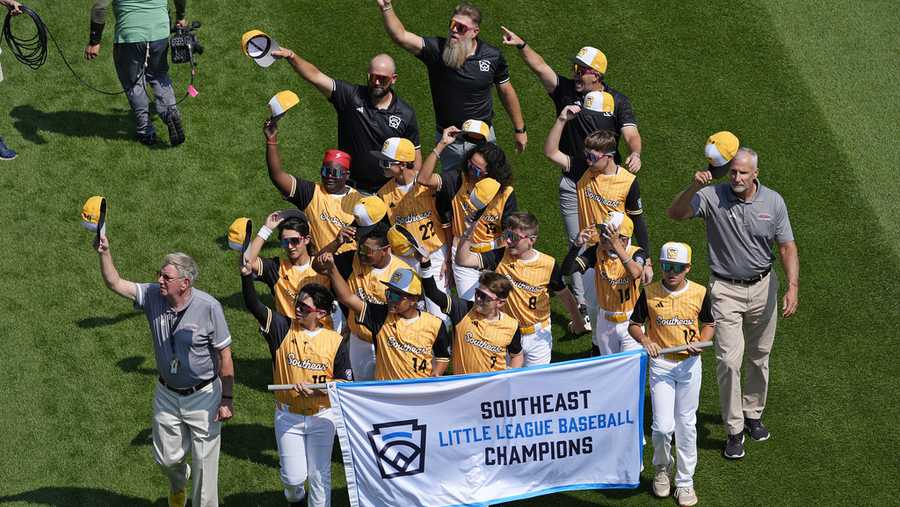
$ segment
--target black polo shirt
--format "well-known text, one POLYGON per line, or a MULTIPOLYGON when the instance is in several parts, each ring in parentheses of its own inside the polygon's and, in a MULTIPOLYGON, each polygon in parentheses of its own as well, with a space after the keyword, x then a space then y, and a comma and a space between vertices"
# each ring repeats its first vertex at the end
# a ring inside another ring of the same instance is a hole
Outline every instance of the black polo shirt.
POLYGON ((445 37, 426 37, 421 51, 417 56, 427 67, 438 132, 451 125, 461 128, 462 124, 469 119, 480 120, 492 125, 493 111, 493 102, 492 87, 509 81, 509 70, 507 62, 498 48, 478 39, 475 53, 466 60, 459 70, 450 68, 443 63, 442 53, 447 42, 445 37))
MULTIPOLYGON (((614 113, 600 113, 593 111, 583 111, 572 120, 567 123, 561 136, 559 150, 573 158, 583 157, 584 139, 592 132, 599 129, 612 130, 616 135, 617 145, 623 126, 638 126, 628 97, 605 85, 604 90, 612 95, 614 100, 614 113)), ((581 106, 584 95, 575 91, 575 81, 557 74, 557 86, 550 95, 554 103, 557 116, 568 105, 576 105, 581 106)), ((621 163, 621 157, 617 149, 615 160, 617 164, 621 163)), ((572 180, 577 182, 577 176, 572 180)))
POLYGON ((384 177, 377 159, 371 155, 370 150, 380 150, 385 140, 391 137, 402 137, 411 140, 417 149, 420 145, 419 132, 415 113, 411 106, 393 93, 392 101, 386 109, 377 109, 370 99, 367 85, 356 85, 335 79, 330 100, 338 115, 338 147, 352 156, 350 177, 355 183, 357 189, 373 194, 389 179, 384 177))

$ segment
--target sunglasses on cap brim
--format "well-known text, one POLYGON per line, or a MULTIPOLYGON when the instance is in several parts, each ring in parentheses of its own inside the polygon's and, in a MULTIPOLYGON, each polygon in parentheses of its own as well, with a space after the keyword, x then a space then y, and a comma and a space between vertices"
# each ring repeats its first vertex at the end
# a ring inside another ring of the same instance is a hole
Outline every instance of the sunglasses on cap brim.
POLYGON ((327 178, 341 179, 345 178, 349 175, 349 171, 344 168, 340 166, 333 166, 323 165, 320 172, 321 176, 327 178))
POLYGON ((690 264, 679 263, 667 261, 661 261, 661 268, 663 272, 680 274, 685 271, 690 264))

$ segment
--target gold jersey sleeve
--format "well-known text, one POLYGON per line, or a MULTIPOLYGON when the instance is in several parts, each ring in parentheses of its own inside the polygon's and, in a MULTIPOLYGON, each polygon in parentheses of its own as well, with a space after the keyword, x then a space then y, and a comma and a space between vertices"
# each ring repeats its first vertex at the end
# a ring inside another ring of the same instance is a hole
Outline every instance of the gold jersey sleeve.
POLYGON ((655 343, 664 348, 683 345, 700 340, 700 316, 704 298, 707 291, 706 287, 691 281, 687 281, 687 286, 683 289, 674 293, 666 289, 658 280, 645 288, 645 295, 647 306, 647 319, 645 323, 645 334, 655 343))
MULTIPOLYGON (((310 225, 310 232, 316 249, 321 249, 335 239, 342 227, 353 223, 354 217, 352 211, 354 206, 362 196, 359 192, 354 189, 350 188, 348 192, 342 195, 329 194, 317 183, 311 200, 304 211, 307 215, 310 225)), ((356 242, 342 244, 337 250, 337 254, 356 249, 356 242)))
POLYGON ((446 234, 442 226, 436 204, 434 193, 431 189, 417 183, 412 183, 410 188, 405 190, 397 185, 395 181, 391 180, 378 191, 378 195, 388 205, 388 216, 391 223, 403 225, 415 237, 419 244, 432 253, 446 245, 446 234))
POLYGON ((454 328, 452 355, 452 366, 454 374, 465 374, 506 370, 507 349, 518 330, 519 324, 517 320, 509 315, 501 312, 498 320, 488 320, 480 318, 471 310, 454 328))
POLYGON ((526 261, 513 259, 507 248, 503 257, 497 265, 496 272, 506 277, 512 283, 513 287, 507 300, 506 309, 510 315, 519 321, 520 326, 524 327, 543 322, 550 318, 550 294, 548 289, 555 261, 552 257, 537 251, 537 258, 526 261))
MULTIPOLYGON (((296 323, 292 323, 291 329, 282 341, 280 346, 273 354, 273 381, 277 384, 322 383, 333 380, 335 376, 334 359, 343 338, 337 333, 328 329, 321 329, 313 336, 296 323)), ((322 408, 331 406, 326 391, 317 391, 317 395, 306 397, 299 395, 295 390, 275 392, 275 396, 278 401, 291 407, 292 411, 309 415, 317 412, 322 408)))
POLYGON ((375 378, 379 380, 392 380, 430 377, 432 373, 433 347, 443 323, 438 317, 421 311, 416 319, 403 319, 394 314, 389 314, 386 321, 377 334, 375 378))
MULTIPOLYGON (((632 311, 640 293, 640 279, 632 280, 626 268, 618 258, 611 257, 598 249, 597 260, 595 267, 595 282, 597 294, 597 302, 599 307, 608 312, 621 314, 623 322, 626 318, 626 314, 632 311)), ((628 256, 632 257, 634 253, 641 248, 633 245, 626 249, 628 256)))
MULTIPOLYGON (((407 263, 397 256, 392 255, 388 265, 382 269, 378 269, 371 266, 365 266, 360 262, 358 257, 354 255, 352 272, 348 282, 350 289, 365 302, 379 304, 386 304, 385 295, 386 286, 383 282, 389 281, 394 272, 401 268, 412 269, 407 263)), ((368 329, 357 322, 358 317, 355 311, 351 310, 347 320, 347 324, 352 333, 362 340, 371 343, 373 338, 371 333, 368 329)))
POLYGON ((590 171, 586 171, 576 184, 576 192, 578 204, 579 229, 583 229, 603 222, 608 214, 613 211, 625 212, 625 202, 634 180, 635 176, 626 170, 619 168, 616 175, 591 175, 590 171))

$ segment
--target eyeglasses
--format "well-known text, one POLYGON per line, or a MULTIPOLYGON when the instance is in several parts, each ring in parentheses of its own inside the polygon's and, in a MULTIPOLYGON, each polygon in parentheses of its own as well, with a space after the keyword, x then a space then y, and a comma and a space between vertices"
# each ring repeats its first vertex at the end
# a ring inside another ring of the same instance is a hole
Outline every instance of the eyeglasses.
POLYGON ((474 296, 475 296, 476 301, 485 302, 497 302, 500 298, 491 294, 484 290, 479 288, 480 289, 476 289, 474 296))
POLYGON ((157 279, 161 279, 166 283, 179 279, 183 278, 185 277, 179 276, 174 276, 174 277, 164 273, 160 270, 161 271, 157 271, 157 279))
POLYGON ((450 31, 458 35, 463 35, 469 31, 474 29, 474 27, 469 26, 451 19, 450 24, 450 31))
POLYGON ((348 174, 347 170, 340 166, 333 166, 323 165, 320 172, 321 176, 326 178, 341 179, 346 178, 348 174))
POLYGON ((600 74, 592 68, 583 66, 578 64, 573 64, 573 73, 577 76, 582 76, 586 74, 592 74, 599 77, 600 74))
POLYGON ((368 73, 367 73, 367 79, 369 83, 381 84, 385 84, 390 83, 394 76, 390 76, 368 73))
POLYGON ((482 168, 478 166, 470 159, 467 164, 467 167, 471 175, 475 178, 479 178, 485 175, 487 172, 486 168, 482 168))
POLYGON ((304 237, 290 237, 286 238, 282 238, 281 242, 281 246, 285 248, 293 246, 298 246, 304 237))
POLYGON ((677 274, 681 273, 687 269, 688 264, 678 263, 666 261, 662 261, 661 266, 662 270, 667 273, 673 273, 677 274))

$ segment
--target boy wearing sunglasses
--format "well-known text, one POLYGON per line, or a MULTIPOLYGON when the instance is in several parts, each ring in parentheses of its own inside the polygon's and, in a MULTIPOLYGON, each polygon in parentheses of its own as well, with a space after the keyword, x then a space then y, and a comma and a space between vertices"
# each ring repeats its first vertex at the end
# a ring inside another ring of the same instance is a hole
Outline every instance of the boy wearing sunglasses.
MULTIPOLYGON (((293 176, 283 170, 277 140, 278 130, 276 121, 267 119, 263 129, 266 140, 266 158, 270 180, 281 193, 284 198, 311 217, 310 228, 312 243, 317 248, 323 247, 336 239, 341 229, 354 221, 353 208, 363 195, 347 185, 351 164, 351 156, 345 152, 335 149, 326 150, 320 170, 320 182, 316 183, 293 176)), ((340 244, 338 253, 355 250, 355 241, 340 244)))
POLYGON ((702 374, 700 351, 690 345, 696 342, 712 340, 715 330, 715 322, 712 314, 710 296, 705 286, 687 280, 686 275, 691 271, 691 248, 684 243, 670 242, 661 246, 660 263, 663 274, 662 280, 655 282, 644 288, 630 317, 629 331, 632 337, 643 345, 650 357, 649 380, 652 408, 652 440, 654 449, 653 462, 655 469, 653 493, 661 497, 669 496, 671 487, 670 474, 675 464, 675 498, 681 506, 696 505, 697 499, 692 477, 697 463, 696 430, 696 413, 698 409, 702 374), (660 354, 661 348, 689 345, 686 352, 660 354), (673 462, 671 454, 673 433, 676 446, 676 458, 673 462))
MULTIPOLYGON (((252 242, 246 253, 247 261, 256 280, 262 281, 270 288, 275 302, 275 310, 281 314, 289 317, 294 314, 294 303, 300 289, 308 283, 318 283, 330 289, 330 278, 313 270, 310 252, 310 243, 311 239, 309 223, 305 214, 298 210, 282 210, 270 214, 252 242), (276 228, 285 257, 264 258, 258 255, 272 233, 276 228)), ((342 328, 343 319, 340 311, 336 306, 322 322, 326 328, 340 332, 342 328)))
MULTIPOLYGON (((485 42, 479 38, 481 18, 481 10, 467 2, 457 5, 452 13, 447 37, 422 37, 406 30, 396 13, 392 0, 378 0, 385 28, 392 41, 421 60, 427 67, 436 121, 436 143, 441 137, 441 133, 449 126, 460 128, 466 119, 475 119, 492 125, 494 115, 492 89, 496 88, 499 97, 511 120, 517 152, 523 152, 527 143, 527 134, 518 97, 510 81, 509 68, 502 52, 496 47, 485 42)), ((444 171, 454 169, 464 161, 463 142, 455 142, 440 156, 444 171)), ((494 140, 494 134, 491 128, 490 142, 494 140)))
POLYGON ((593 323, 592 356, 605 355, 640 348, 639 344, 632 339, 628 332, 628 320, 639 294, 641 273, 647 258, 646 250, 630 243, 635 224, 625 213, 612 212, 600 226, 584 228, 571 246, 562 268, 564 274, 593 270, 592 285, 596 287, 595 298, 597 302, 595 309, 597 318, 593 323), (592 241, 596 243, 579 255, 580 249, 592 241))
POLYGON ((464 236, 460 242, 456 258, 459 265, 471 268, 493 270, 509 279, 513 284, 507 300, 508 313, 519 321, 525 366, 550 363, 553 340, 551 328, 550 292, 559 296, 572 318, 572 330, 579 334, 585 332, 585 326, 574 297, 563 281, 561 272, 554 258, 534 249, 538 233, 538 219, 530 212, 514 212, 505 221, 499 248, 480 254, 471 251, 471 240, 464 236))
POLYGON ((376 354, 374 376, 378 380, 393 380, 442 376, 449 363, 449 335, 441 319, 419 309, 419 303, 422 298, 422 283, 418 275, 409 267, 397 269, 388 280, 380 282, 385 303, 368 302, 353 292, 334 267, 332 254, 324 254, 319 258, 330 275, 338 300, 354 312, 355 323, 365 327, 372 335, 376 354))
POLYGON ((317 283, 310 283, 301 288, 292 305, 294 309, 290 318, 271 310, 261 303, 256 292, 249 265, 241 267, 242 281, 242 293, 246 307, 259 323, 261 333, 268 344, 273 363, 273 383, 295 385, 293 390, 276 392, 275 428, 276 440, 281 466, 280 474, 286 499, 292 505, 300 505, 306 494, 304 484, 308 479, 309 487, 307 506, 330 506, 331 486, 331 457, 335 433, 334 418, 327 393, 322 390, 312 390, 306 385, 336 381, 349 381, 353 379, 348 354, 348 344, 338 333, 321 327, 321 321, 331 310, 334 300, 330 290, 317 283))

